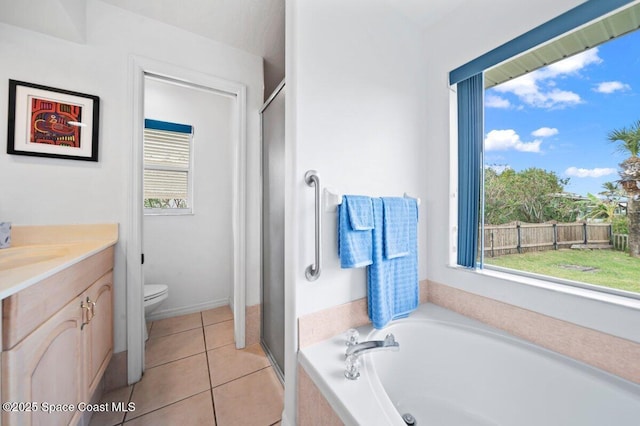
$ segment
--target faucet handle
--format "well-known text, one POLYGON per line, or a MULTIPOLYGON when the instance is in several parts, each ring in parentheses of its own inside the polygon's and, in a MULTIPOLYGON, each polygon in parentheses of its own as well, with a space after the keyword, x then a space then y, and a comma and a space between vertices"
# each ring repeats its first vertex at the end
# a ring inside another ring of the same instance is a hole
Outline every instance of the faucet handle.
POLYGON ((346 346, 350 347, 358 343, 359 335, 358 329, 352 328, 348 330, 347 329, 346 336, 347 340, 346 341, 346 346))
POLYGON ((395 340, 395 336, 391 333, 385 337, 383 344, 385 348, 390 348, 395 351, 399 350, 399 343, 395 340))
POLYGON ((344 374, 347 379, 351 380, 355 380, 359 378, 360 374, 359 370, 361 365, 360 358, 356 355, 349 355, 346 359, 345 366, 345 370, 344 374))

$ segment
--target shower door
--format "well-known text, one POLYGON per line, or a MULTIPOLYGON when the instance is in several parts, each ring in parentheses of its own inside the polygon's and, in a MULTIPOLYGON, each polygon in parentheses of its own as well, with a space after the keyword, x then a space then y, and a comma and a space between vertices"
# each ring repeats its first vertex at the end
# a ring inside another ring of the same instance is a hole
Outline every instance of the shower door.
POLYGON ((262 301, 261 342, 281 378, 284 378, 284 164, 285 120, 285 93, 283 81, 265 104, 262 111, 262 174, 263 188, 262 211, 262 301))

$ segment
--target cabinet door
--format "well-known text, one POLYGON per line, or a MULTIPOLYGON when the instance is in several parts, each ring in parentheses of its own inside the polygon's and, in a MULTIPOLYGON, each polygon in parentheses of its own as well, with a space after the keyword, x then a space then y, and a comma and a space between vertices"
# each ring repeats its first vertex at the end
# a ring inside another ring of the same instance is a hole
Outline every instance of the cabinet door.
POLYGON ((39 403, 38 411, 2 412, 3 425, 42 425, 50 426, 76 424, 82 415, 77 411, 66 411, 62 410, 48 413, 42 411, 43 403, 52 404, 70 404, 75 408, 76 401, 83 401, 84 385, 82 378, 82 332, 81 328, 83 317, 79 299, 74 299, 10 350, 3 353, 2 390, 4 401, 27 403, 39 403))
POLYGON ((86 365, 85 370, 87 398, 91 397, 99 383, 112 355, 113 347, 113 273, 111 272, 102 277, 86 290, 82 300, 90 306, 90 322, 84 329, 86 365))

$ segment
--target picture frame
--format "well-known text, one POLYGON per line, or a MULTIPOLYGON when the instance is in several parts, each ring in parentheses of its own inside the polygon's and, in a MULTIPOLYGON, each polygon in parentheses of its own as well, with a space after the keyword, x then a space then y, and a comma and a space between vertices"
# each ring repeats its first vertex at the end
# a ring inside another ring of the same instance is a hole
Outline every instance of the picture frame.
POLYGON ((99 108, 99 97, 92 95, 9 79, 8 135, 7 140, 7 154, 91 161, 98 162, 99 108))

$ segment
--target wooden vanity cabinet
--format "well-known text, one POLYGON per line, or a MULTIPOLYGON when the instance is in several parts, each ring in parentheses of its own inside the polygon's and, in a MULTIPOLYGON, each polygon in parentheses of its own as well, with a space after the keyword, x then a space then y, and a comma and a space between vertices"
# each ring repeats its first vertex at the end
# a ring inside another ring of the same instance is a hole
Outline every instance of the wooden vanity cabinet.
MULTIPOLYGON (((2 425, 76 425, 84 413, 77 411, 78 403, 89 402, 99 383, 112 355, 113 345, 113 249, 106 249, 111 251, 111 256, 102 254, 102 260, 111 260, 107 262, 98 262, 104 267, 93 270, 93 274, 87 275, 87 263, 96 266, 94 257, 104 252, 99 253, 63 271, 77 269, 81 277, 99 275, 92 281, 84 283, 82 291, 67 295, 67 303, 51 316, 39 322, 36 327, 23 338, 24 331, 15 333, 20 317, 26 313, 47 312, 51 309, 48 302, 60 297, 47 299, 45 292, 36 290, 42 284, 47 288, 47 282, 43 281, 15 294, 20 297, 3 301, 3 332, 7 330, 10 337, 4 332, 5 347, 2 356, 2 402, 35 403, 30 411, 3 411, 2 416, 2 425), (52 413, 43 413, 43 403, 62 404, 52 413), (25 299, 23 292, 28 290, 29 297, 25 299), (65 404, 74 408, 67 410, 63 408, 65 404), (20 338, 18 342, 13 342, 11 338, 20 338)), ((78 284, 66 281, 67 287, 76 288, 78 284)))
POLYGON ((85 367, 85 385, 87 402, 97 387, 110 360, 113 350, 113 274, 109 273, 93 284, 83 296, 83 302, 89 305, 87 313, 91 315, 91 319, 83 331, 85 367))

